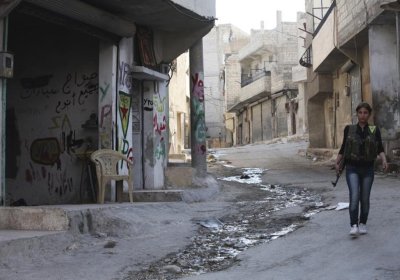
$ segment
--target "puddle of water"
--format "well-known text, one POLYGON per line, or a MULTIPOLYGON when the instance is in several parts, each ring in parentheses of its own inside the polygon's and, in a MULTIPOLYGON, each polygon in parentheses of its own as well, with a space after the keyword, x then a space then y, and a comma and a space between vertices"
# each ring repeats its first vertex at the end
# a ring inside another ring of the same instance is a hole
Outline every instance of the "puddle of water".
POLYGON ((242 175, 219 178, 218 177, 219 180, 228 181, 233 181, 245 184, 261 184, 262 182, 261 177, 262 173, 266 170, 259 168, 242 168, 243 172, 242 171, 242 175))

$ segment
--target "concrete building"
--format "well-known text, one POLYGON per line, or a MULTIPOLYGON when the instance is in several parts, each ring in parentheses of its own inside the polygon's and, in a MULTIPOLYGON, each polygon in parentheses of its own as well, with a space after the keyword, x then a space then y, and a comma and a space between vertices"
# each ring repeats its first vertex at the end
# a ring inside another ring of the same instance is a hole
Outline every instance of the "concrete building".
MULTIPOLYGON (((195 59, 201 58, 201 39, 214 26, 215 0, 138 1, 70 0, 45 1, 39 0, 12 0, 0 2, 0 58, 1 62, 0 77, 2 102, 1 111, 1 160, 0 176, 1 180, 0 205, 9 205, 16 201, 29 205, 78 203, 93 201, 94 194, 90 187, 88 157, 93 150, 106 148, 118 150, 134 161, 134 187, 138 190, 163 188, 168 146, 168 110, 167 65, 188 49, 192 49, 194 62, 191 66, 190 73, 198 77, 195 94, 202 91, 203 65, 195 59)), ((203 118, 195 116, 189 120, 196 122, 199 134, 205 126, 203 118)), ((204 169, 203 156, 200 152, 196 164, 204 169)), ((107 196, 112 200, 116 200, 116 187, 107 196)), ((123 165, 118 168, 120 173, 127 172, 127 167, 123 165)), ((205 146, 198 137, 195 144, 205 146)))
MULTIPOLYGON (((233 142, 232 138, 233 128, 226 128, 226 97, 225 65, 227 58, 238 53, 239 49, 249 42, 249 34, 230 24, 223 24, 214 27, 203 39, 204 83, 204 93, 206 132, 207 146, 210 148, 231 146, 233 142)), ((170 98, 170 128, 171 132, 170 155, 170 159, 176 158, 183 159, 182 148, 190 148, 190 135, 186 133, 189 129, 188 114, 190 114, 189 97, 190 90, 189 86, 190 82, 190 78, 188 74, 189 68, 189 57, 188 53, 183 53, 176 61, 172 70, 172 77, 169 84, 170 98)))
POLYGON ((400 29, 399 25, 398 14, 391 9, 396 6, 400 10, 396 1, 388 5, 388 1, 351 1, 338 0, 325 3, 325 7, 315 6, 313 1, 306 1, 306 8, 308 12, 323 11, 321 21, 313 26, 311 16, 307 22, 307 30, 310 34, 306 41, 307 49, 300 63, 308 68, 306 89, 307 93, 310 148, 338 148, 342 142, 344 125, 357 122, 355 108, 360 101, 366 101, 372 104, 374 110, 371 121, 381 128, 385 149, 389 157, 394 160, 400 144, 399 68, 400 29))
MULTIPOLYGON (((240 50, 237 56, 228 58, 226 69, 226 87, 234 90, 227 91, 227 106, 228 112, 235 113, 235 144, 245 144, 269 140, 276 138, 296 134, 299 121, 298 114, 298 102, 296 98, 298 94, 298 85, 292 81, 292 68, 298 64, 298 55, 297 22, 282 22, 280 10, 277 14, 277 27, 271 30, 265 30, 262 22, 260 30, 252 30, 249 43, 240 50)), ((299 13, 299 20, 303 16, 299 13)))
POLYGON ((205 82, 205 97, 207 136, 208 147, 224 147, 232 145, 232 140, 231 131, 226 129, 225 118, 226 108, 224 71, 225 67, 226 59, 233 54, 235 54, 245 45, 249 42, 249 35, 232 24, 222 24, 214 27, 203 39, 204 45, 204 60, 205 82))
POLYGON ((185 52, 178 57, 173 63, 171 69, 171 78, 169 82, 169 120, 170 138, 169 159, 183 159, 184 161, 188 160, 182 150, 190 148, 190 85, 189 68, 190 70, 189 61, 189 52, 185 52))

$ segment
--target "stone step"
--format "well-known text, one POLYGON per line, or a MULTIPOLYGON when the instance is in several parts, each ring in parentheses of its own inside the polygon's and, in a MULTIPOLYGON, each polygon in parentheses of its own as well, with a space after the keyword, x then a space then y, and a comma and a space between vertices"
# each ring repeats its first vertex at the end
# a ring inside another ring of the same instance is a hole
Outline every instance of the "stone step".
MULTIPOLYGON (((135 190, 133 193, 133 202, 175 202, 182 201, 182 197, 183 191, 181 190, 135 190)), ((123 196, 123 201, 128 203, 129 199, 128 193, 124 193, 123 196)))
POLYGON ((68 230, 69 224, 69 220, 66 212, 62 209, 57 208, 37 207, 0 207, 0 230, 23 230, 46 231, 63 231, 68 230))

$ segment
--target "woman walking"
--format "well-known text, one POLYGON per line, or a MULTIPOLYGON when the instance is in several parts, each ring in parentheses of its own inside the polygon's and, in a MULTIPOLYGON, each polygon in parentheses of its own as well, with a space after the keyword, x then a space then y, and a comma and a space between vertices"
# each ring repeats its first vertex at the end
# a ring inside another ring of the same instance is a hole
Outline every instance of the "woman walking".
POLYGON ((356 109, 358 121, 357 125, 347 125, 344 130, 343 142, 336 160, 335 168, 338 174, 345 164, 346 168, 346 179, 349 191, 349 197, 350 203, 349 207, 350 219, 350 235, 366 234, 367 230, 366 226, 369 212, 371 187, 374 179, 374 163, 378 155, 381 158, 384 171, 387 171, 388 166, 382 143, 381 134, 379 128, 368 124, 368 120, 371 114, 372 110, 371 106, 367 102, 363 102, 358 105, 356 109), (344 164, 341 163, 344 159, 344 164))

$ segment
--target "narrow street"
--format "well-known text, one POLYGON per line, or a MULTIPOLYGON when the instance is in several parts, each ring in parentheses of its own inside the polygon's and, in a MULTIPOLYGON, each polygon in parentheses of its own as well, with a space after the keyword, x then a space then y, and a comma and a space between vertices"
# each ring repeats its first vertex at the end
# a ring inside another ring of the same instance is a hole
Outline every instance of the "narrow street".
POLYGON ((348 212, 331 210, 339 202, 346 202, 347 192, 344 180, 340 180, 337 188, 333 189, 330 182, 335 176, 329 165, 297 153, 308 145, 303 139, 289 142, 252 145, 212 151, 211 159, 215 157, 216 161, 209 163, 209 171, 217 181, 220 189, 205 201, 193 203, 180 202, 166 203, 145 203, 106 205, 102 208, 90 208, 76 214, 89 216, 86 226, 73 223, 69 232, 24 240, 3 242, 0 251, 0 279, 106 279, 200 279, 316 279, 398 279, 400 271, 397 261, 399 238, 396 232, 399 226, 397 217, 400 210, 397 200, 398 177, 387 175, 377 175, 375 186, 376 190, 372 195, 370 234, 353 240, 348 237, 348 212))

